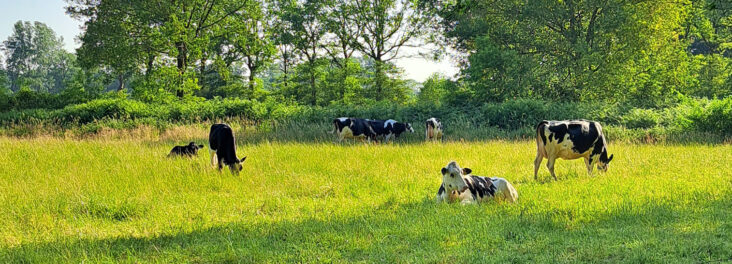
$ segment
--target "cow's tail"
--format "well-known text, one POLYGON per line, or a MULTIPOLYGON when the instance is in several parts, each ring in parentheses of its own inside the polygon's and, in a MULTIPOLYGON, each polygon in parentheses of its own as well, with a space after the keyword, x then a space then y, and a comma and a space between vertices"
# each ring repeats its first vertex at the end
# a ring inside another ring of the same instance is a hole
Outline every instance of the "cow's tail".
POLYGON ((334 119, 332 123, 333 123, 333 127, 334 129, 328 133, 332 134, 336 133, 338 130, 338 120, 336 119, 334 119))
POLYGON ((546 150, 543 148, 546 144, 546 140, 547 140, 545 132, 545 128, 549 123, 549 122, 545 120, 538 123, 535 129, 536 133, 536 135, 537 151, 544 155, 546 158, 546 150))

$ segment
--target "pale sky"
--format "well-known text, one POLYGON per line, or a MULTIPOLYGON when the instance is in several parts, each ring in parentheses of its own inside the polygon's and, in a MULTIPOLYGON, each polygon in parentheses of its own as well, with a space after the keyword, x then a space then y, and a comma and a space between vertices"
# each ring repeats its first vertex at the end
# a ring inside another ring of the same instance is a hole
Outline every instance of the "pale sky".
MULTIPOLYGON (((76 38, 80 33, 80 28, 81 22, 75 20, 66 15, 64 10, 65 2, 62 0, 0 0, 0 42, 7 40, 12 31, 13 24, 19 20, 30 21, 39 21, 45 23, 50 27, 60 36, 64 37, 65 48, 70 51, 74 51, 79 45, 76 38)), ((403 69, 407 78, 422 82, 435 72, 439 72, 449 77, 454 76, 458 71, 457 66, 447 58, 438 62, 418 57, 416 58, 403 58, 396 61, 396 64, 403 69)), ((404 54, 416 54, 417 50, 413 50, 406 49, 404 54)))

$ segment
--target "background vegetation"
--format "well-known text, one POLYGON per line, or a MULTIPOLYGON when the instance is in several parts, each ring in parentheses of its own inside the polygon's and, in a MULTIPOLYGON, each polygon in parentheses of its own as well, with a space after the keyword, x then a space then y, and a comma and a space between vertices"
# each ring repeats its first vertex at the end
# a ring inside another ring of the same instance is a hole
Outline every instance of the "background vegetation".
POLYGON ((167 1, 104 1, 68 0, 67 14, 84 22, 80 48, 72 53, 62 50, 60 38, 44 23, 20 21, 14 25, 14 33, 0 45, 5 56, 0 71, 0 122, 11 135, 28 134, 13 128, 42 125, 72 129, 92 123, 100 127, 151 125, 161 128, 173 123, 232 118, 247 119, 255 124, 306 121, 322 127, 333 117, 395 118, 419 123, 427 116, 443 117, 453 129, 490 127, 527 130, 540 119, 577 118, 597 119, 620 129, 644 129, 640 134, 662 134, 691 128, 720 136, 729 135, 732 87, 732 4, 719 0, 645 1, 482 1, 402 0, 380 1, 275 0, 221 1, 197 0, 167 1), (458 60, 462 69, 457 76, 434 75, 422 83, 405 79, 393 60, 414 54, 405 53, 411 46, 433 47, 425 56, 458 60))

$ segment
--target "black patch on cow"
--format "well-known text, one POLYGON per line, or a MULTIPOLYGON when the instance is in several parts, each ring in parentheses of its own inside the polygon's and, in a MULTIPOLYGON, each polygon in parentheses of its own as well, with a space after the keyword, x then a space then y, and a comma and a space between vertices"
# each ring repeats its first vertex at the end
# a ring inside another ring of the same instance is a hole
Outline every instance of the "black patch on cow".
MULTIPOLYGON (((232 165, 240 162, 236 155, 236 149, 235 140, 234 136, 233 131, 229 125, 225 124, 214 124, 211 128, 209 136, 209 146, 211 150, 215 150, 217 156, 219 160, 223 160, 224 165, 232 165)), ((221 168, 221 164, 219 161, 219 168, 221 168)))
POLYGON ((441 170, 441 172, 443 175, 447 173, 448 169, 443 167, 441 170))
POLYGON ((441 184, 440 189, 439 187, 437 195, 439 196, 442 195, 445 191, 444 184, 441 184))
POLYGON ((474 200, 476 200, 479 198, 483 198, 489 196, 494 196, 497 188, 493 184, 491 178, 471 175, 471 176, 465 178, 465 181, 472 195, 474 200))
POLYGON ((564 138, 568 131, 567 124, 565 123, 559 123, 561 124, 551 125, 549 126, 549 130, 552 134, 549 137, 550 142, 552 137, 558 142, 556 143, 561 143, 564 139, 564 138))

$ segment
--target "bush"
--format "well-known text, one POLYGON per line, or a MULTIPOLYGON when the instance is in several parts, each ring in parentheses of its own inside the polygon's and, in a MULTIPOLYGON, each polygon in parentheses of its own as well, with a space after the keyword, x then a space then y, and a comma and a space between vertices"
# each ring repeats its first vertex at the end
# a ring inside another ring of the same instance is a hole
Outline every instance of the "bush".
POLYGON ((646 109, 634 108, 621 117, 622 124, 629 128, 640 128, 647 129, 655 127, 659 125, 661 121, 661 115, 657 112, 651 109, 646 109))

